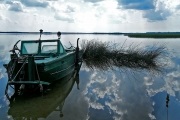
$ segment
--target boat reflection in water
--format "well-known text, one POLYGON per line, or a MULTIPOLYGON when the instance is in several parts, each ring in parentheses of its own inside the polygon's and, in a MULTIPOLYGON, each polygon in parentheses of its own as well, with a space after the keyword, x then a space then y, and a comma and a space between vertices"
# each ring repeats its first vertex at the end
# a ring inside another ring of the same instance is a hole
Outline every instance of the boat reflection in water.
POLYGON ((32 119, 45 118, 53 111, 59 111, 60 118, 61 117, 63 117, 63 113, 62 111, 65 101, 65 100, 71 91, 73 87, 74 84, 77 83, 77 89, 79 86, 78 87, 79 81, 79 74, 78 72, 74 72, 65 77, 61 80, 57 82, 56 82, 50 86, 50 92, 46 91, 46 92, 47 93, 42 96, 37 96, 37 94, 33 94, 36 96, 31 95, 31 98, 29 95, 17 96, 12 99, 10 99, 10 107, 8 113, 8 115, 12 117, 14 119, 32 119))

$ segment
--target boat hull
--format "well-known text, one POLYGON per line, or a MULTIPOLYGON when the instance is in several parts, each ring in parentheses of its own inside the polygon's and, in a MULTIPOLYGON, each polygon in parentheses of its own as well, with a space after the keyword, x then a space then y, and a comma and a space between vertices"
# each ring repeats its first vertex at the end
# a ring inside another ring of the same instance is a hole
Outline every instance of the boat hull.
POLYGON ((76 60, 75 57, 76 55, 75 52, 71 53, 67 55, 60 58, 57 58, 56 60, 45 63, 44 64, 44 68, 42 71, 40 67, 39 70, 39 72, 40 80, 48 82, 50 82, 50 83, 54 81, 59 80, 64 77, 73 72, 77 67, 75 64, 76 60))
POLYGON ((64 77, 76 70, 79 71, 79 70, 81 66, 82 62, 77 62, 76 56, 76 52, 75 51, 71 51, 73 52, 70 52, 65 55, 55 57, 51 57, 46 59, 40 59, 36 57, 29 56, 25 59, 23 60, 19 59, 15 61, 11 62, 7 65, 5 65, 7 69, 7 71, 9 78, 8 83, 9 85, 26 84, 41 84, 48 85, 55 81, 60 80, 64 77), (13 72, 11 75, 10 72, 13 65, 14 67, 13 72), (9 69, 8 66, 11 66, 9 69))

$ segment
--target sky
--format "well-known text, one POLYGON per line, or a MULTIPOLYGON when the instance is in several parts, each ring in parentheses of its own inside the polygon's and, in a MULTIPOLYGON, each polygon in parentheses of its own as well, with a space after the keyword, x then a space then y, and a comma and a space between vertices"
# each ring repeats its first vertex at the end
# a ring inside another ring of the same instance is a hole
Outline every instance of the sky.
POLYGON ((49 31, 54 32, 58 31, 67 32, 175 32, 179 31, 180 25, 180 0, 0 0, 0 31, 27 31, 38 32, 40 28, 45 31, 49 31))

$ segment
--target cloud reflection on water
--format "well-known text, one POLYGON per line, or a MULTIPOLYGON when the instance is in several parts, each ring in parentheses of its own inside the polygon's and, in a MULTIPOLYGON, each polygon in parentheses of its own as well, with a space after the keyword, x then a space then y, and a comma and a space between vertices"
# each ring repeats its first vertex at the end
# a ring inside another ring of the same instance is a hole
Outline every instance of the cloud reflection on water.
MULTIPOLYGON (((99 109, 100 109, 104 110, 100 112, 105 112, 105 110, 109 110, 108 116, 111 116, 111 119, 120 119, 120 118, 124 120, 137 119, 150 119, 149 114, 153 111, 152 104, 149 97, 146 92, 146 87, 144 87, 144 83, 139 81, 143 81, 143 79, 138 81, 134 80, 132 76, 128 76, 128 74, 127 74, 123 76, 120 75, 119 71, 111 71, 105 72, 95 71, 91 76, 88 84, 86 90, 85 95, 87 98, 89 102, 89 109, 94 109, 90 111, 89 110, 90 118, 94 118, 96 114, 92 114, 90 113, 93 112, 94 113, 99 111, 100 113, 99 109)), ((101 119, 105 117, 103 116, 96 116, 97 119, 101 119)))
MULTIPOLYGON (((151 98, 159 93, 166 92, 180 101, 180 75, 179 70, 180 72, 179 62, 177 62, 178 57, 177 55, 175 60, 172 56, 169 60, 167 66, 164 66, 164 72, 157 75, 150 74, 144 71, 140 72, 126 71, 125 74, 120 74, 119 71, 110 71, 104 72, 96 70, 93 72, 86 71, 91 75, 87 84, 87 88, 86 88, 84 93, 87 98, 89 105, 89 110, 90 110, 88 114, 90 114, 89 119, 96 118, 101 119, 105 116, 101 116, 100 112, 105 113, 106 110, 109 110, 108 115, 113 119, 131 120, 132 119, 148 119, 146 120, 156 119, 154 113, 158 112, 154 107, 155 104, 161 104, 157 101, 153 101, 151 98), (95 117, 96 113, 100 114, 95 117)), ((165 97, 164 100, 159 102, 165 102, 165 97)), ((159 114, 158 118, 161 118, 159 114)), ((175 104, 174 102, 170 104, 175 104)))

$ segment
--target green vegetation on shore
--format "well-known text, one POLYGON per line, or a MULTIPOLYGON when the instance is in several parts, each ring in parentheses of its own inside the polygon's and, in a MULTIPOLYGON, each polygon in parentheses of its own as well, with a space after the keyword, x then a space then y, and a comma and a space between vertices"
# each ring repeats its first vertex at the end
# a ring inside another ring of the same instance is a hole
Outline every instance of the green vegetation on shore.
POLYGON ((178 32, 164 32, 166 33, 162 32, 158 33, 160 32, 153 32, 151 33, 131 33, 123 34, 129 37, 140 38, 180 38, 180 33, 178 32))

